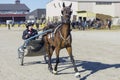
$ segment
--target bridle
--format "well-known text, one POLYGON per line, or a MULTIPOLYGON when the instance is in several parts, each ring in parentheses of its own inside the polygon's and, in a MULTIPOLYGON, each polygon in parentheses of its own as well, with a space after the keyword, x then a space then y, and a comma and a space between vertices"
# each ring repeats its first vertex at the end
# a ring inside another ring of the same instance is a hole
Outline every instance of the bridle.
POLYGON ((70 20, 72 12, 71 7, 67 6, 69 7, 65 7, 61 10, 62 16, 62 23, 68 23, 68 24, 72 22, 70 20))
POLYGON ((55 29, 54 33, 57 31, 57 29, 59 29, 58 33, 59 32, 61 39, 64 40, 65 42, 68 41, 70 39, 70 33, 66 39, 63 37, 63 35, 61 34, 61 31, 60 31, 61 27, 63 24, 67 24, 70 25, 71 21, 70 22, 71 14, 72 14, 72 11, 71 11, 70 7, 64 8, 61 12, 64 15, 62 16, 62 23, 61 24, 57 26, 57 28, 55 29), (66 10, 66 11, 65 10, 66 10), (67 11, 68 10, 68 11, 67 11), (65 12, 64 12, 65 11, 65 12))

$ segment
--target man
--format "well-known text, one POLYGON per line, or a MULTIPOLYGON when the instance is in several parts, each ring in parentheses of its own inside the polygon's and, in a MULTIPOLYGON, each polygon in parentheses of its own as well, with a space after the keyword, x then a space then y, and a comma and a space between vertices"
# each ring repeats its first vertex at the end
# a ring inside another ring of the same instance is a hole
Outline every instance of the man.
MULTIPOLYGON (((29 38, 38 34, 37 30, 33 29, 33 24, 32 23, 28 23, 26 26, 27 29, 23 31, 22 39, 25 40, 29 38)), ((28 41, 25 41, 24 43, 19 49, 20 52, 24 52, 24 50, 28 44, 28 41)), ((30 40, 35 40, 35 38, 34 38, 30 40)))
POLYGON ((111 25, 112 23, 111 19, 108 19, 108 28, 111 29, 111 25))

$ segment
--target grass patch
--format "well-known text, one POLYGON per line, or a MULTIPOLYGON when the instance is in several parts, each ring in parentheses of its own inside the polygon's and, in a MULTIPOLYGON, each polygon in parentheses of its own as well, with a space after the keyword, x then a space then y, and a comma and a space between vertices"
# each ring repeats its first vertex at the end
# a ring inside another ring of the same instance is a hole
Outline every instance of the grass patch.
POLYGON ((115 30, 120 30, 120 25, 112 25, 112 28, 110 29, 115 30))

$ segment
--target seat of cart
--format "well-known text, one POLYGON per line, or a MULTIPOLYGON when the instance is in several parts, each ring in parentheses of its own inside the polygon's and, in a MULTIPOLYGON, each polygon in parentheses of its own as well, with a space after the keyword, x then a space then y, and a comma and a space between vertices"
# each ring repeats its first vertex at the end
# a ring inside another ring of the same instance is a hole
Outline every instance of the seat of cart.
POLYGON ((32 56, 30 57, 34 56, 38 56, 46 54, 46 51, 44 45, 44 41, 42 40, 33 40, 29 42, 28 45, 24 51, 25 51, 25 56, 32 56))

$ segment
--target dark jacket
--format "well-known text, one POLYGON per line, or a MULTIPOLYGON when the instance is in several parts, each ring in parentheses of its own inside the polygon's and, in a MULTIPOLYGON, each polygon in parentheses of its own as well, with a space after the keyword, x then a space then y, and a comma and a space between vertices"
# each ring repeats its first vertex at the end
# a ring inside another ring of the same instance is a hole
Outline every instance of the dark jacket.
MULTIPOLYGON (((23 32, 22 39, 25 40, 37 34, 38 34, 37 30, 33 29, 31 31, 27 29, 24 31, 23 32), (27 38, 26 36, 27 34, 27 38)), ((34 37, 33 41, 35 39, 34 37)))

